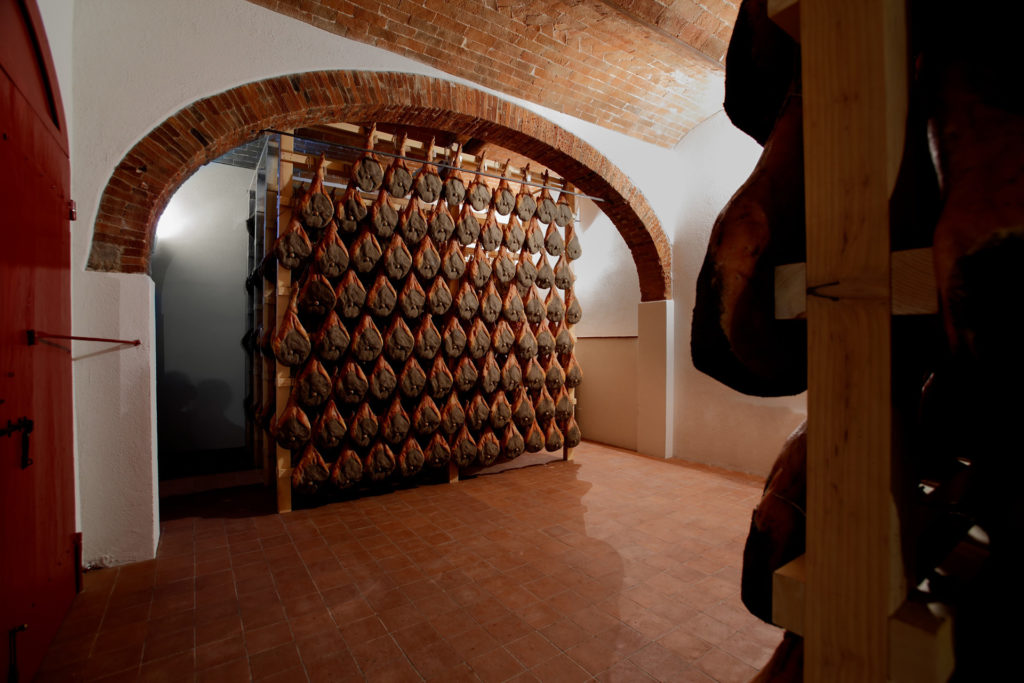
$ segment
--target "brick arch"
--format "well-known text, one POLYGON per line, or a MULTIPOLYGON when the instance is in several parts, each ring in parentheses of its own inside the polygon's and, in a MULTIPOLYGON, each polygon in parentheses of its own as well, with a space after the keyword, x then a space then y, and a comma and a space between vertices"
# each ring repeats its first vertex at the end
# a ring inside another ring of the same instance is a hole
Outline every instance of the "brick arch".
POLYGON ((641 193, 622 172, 593 147, 549 121, 521 107, 484 92, 446 81, 414 74, 349 71, 320 71, 281 76, 247 84, 195 102, 177 112, 140 140, 116 167, 100 199, 88 269, 123 272, 147 272, 156 222, 175 190, 202 165, 252 138, 262 128, 289 129, 336 121, 365 120, 448 129, 516 150, 561 174, 584 192, 607 200, 601 207, 625 239, 638 269, 642 301, 671 299, 670 246, 652 209, 641 193))

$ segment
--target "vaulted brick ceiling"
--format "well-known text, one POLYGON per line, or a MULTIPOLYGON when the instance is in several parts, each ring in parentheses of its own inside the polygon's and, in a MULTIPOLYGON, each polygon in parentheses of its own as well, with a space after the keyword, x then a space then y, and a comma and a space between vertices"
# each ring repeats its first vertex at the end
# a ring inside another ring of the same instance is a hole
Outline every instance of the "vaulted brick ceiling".
POLYGON ((722 64, 740 0, 383 0, 249 0, 255 3, 353 40, 368 43, 417 60, 448 73, 661 146, 675 145, 693 126, 721 108, 724 73, 722 64))

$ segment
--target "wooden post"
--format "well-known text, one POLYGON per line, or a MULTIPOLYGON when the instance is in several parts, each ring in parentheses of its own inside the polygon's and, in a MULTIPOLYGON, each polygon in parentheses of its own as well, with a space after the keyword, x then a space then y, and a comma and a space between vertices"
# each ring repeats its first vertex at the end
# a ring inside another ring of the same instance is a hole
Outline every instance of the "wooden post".
MULTIPOLYGON (((292 216, 292 164, 281 159, 278 165, 278 192, 279 202, 275 211, 279 235, 288 225, 292 216)), ((276 446, 276 479, 278 512, 291 512, 291 450, 276 446)), ((288 305, 292 283, 291 272, 278 264, 277 268, 276 305, 276 324, 279 325, 288 305)), ((276 398, 276 414, 280 415, 287 404, 291 390, 291 368, 277 362, 275 374, 276 398)), ((287 135, 280 135, 281 155, 292 150, 293 138, 287 135)))
POLYGON ((903 0, 801 0, 801 17, 807 229, 808 411, 807 572, 805 624, 805 680, 810 681, 883 681, 888 679, 888 618, 904 598, 897 522, 891 489, 892 427, 890 392, 890 270, 888 201, 901 157, 906 106, 905 9, 903 0))
MULTIPOLYGON (((571 224, 574 228, 578 217, 578 209, 575 195, 569 194, 567 198, 568 203, 572 211, 573 219, 571 224)), ((563 452, 563 461, 572 461, 575 449, 569 447, 564 447, 563 452)), ((574 388, 568 390, 569 399, 573 407, 573 417, 575 417, 576 409, 576 392, 574 388)), ((570 191, 574 191, 574 187, 565 180, 564 189, 570 191)), ((575 326, 568 326, 569 332, 573 334, 575 326)), ((568 239, 565 239, 566 243, 568 243, 568 239)))
MULTIPOLYGON (((275 155, 273 142, 268 145, 266 163, 266 191, 263 233, 263 257, 272 252, 279 232, 277 217, 277 210, 279 189, 277 160, 279 156, 279 150, 275 155)), ((269 281, 262 272, 260 277, 261 319, 263 329, 272 333, 277 323, 276 300, 276 272, 274 282, 269 281)), ((272 357, 260 355, 261 407, 273 400, 277 414, 275 375, 276 365, 272 357)), ((277 482, 276 469, 276 454, 274 438, 265 430, 261 442, 261 455, 263 459, 264 485, 276 487, 277 482)))

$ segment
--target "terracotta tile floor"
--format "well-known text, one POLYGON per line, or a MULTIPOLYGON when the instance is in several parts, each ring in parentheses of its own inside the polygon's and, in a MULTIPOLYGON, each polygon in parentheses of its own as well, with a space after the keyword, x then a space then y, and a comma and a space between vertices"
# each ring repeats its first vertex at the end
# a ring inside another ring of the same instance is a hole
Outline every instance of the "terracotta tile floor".
POLYGON ((741 554, 751 512, 762 487, 756 479, 700 467, 656 461, 620 450, 584 442, 571 462, 557 462, 442 485, 424 486, 279 516, 235 493, 221 494, 219 505, 165 511, 162 540, 156 560, 87 573, 86 582, 45 661, 38 680, 269 681, 748 681, 768 659, 782 633, 747 614, 739 599, 741 554))

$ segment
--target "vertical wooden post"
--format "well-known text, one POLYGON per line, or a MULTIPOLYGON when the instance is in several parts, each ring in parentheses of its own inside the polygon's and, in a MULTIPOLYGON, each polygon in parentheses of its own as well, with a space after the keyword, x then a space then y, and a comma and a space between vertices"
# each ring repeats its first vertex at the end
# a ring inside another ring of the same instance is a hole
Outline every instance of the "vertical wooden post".
MULTIPOLYGON (((567 198, 568 203, 572 211, 573 217, 572 222, 567 225, 572 225, 575 230, 578 214, 578 210, 575 195, 569 194, 567 198)), ((576 407, 576 392, 574 388, 568 390, 569 399, 573 407, 573 417, 575 417, 576 407)), ((566 446, 563 450, 563 461, 570 461, 573 459, 574 449, 566 446)), ((563 189, 573 192, 573 187, 568 181, 564 181, 563 189)), ((571 333, 574 332, 575 325, 568 326, 571 333)), ((568 243, 567 236, 565 242, 568 243)))
MULTIPOLYGON (((273 251, 279 231, 277 216, 278 196, 279 192, 278 167, 279 150, 276 150, 276 141, 272 141, 268 144, 266 164, 266 192, 264 212, 263 239, 263 253, 264 257, 273 251)), ((261 308, 261 320, 264 330, 272 333, 277 323, 276 300, 276 272, 273 283, 261 272, 260 282, 261 308)), ((275 379, 276 365, 272 357, 260 355, 261 407, 273 402, 276 417, 276 386, 275 379)), ((275 440, 267 431, 263 431, 263 437, 260 443, 265 485, 277 488, 275 440)))
MULTIPOLYGON (((281 157, 278 164, 278 204, 276 211, 278 230, 279 235, 287 227, 292 217, 292 180, 293 164, 283 160, 284 153, 293 151, 293 138, 283 134, 280 138, 280 147, 281 157)), ((291 512, 291 450, 276 446, 276 477, 278 512, 291 512)), ((280 324, 289 302, 292 287, 291 272, 278 264, 277 268, 276 305, 276 324, 280 324)), ((291 390, 291 368, 280 363, 276 363, 275 381, 277 397, 276 401, 277 415, 281 413, 287 404, 291 390)))
POLYGON ((800 16, 803 72, 807 230, 808 410, 808 495, 805 675, 807 681, 886 681, 889 649, 887 619, 904 597, 897 522, 891 489, 892 428, 890 390, 890 251, 887 204, 900 162, 906 106, 905 9, 903 0, 802 0, 800 16))

